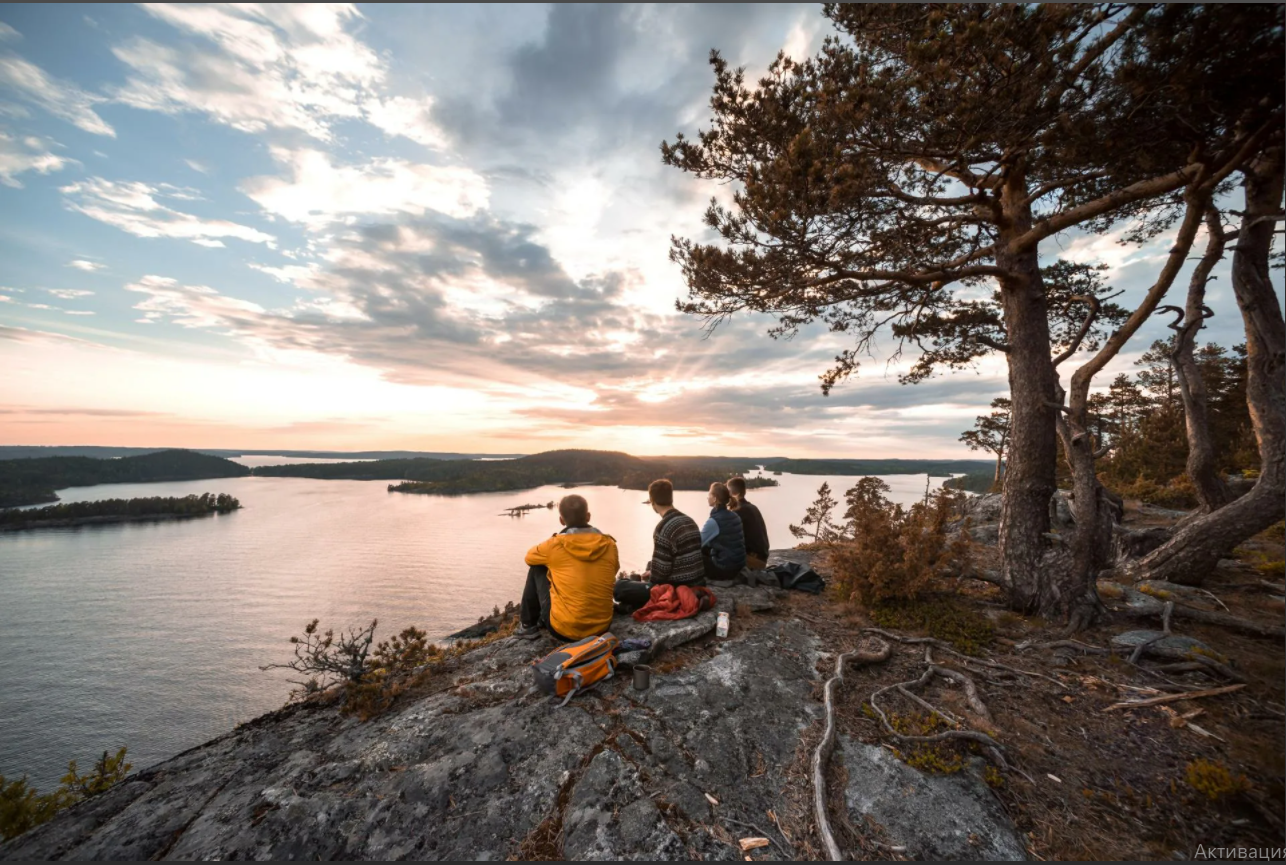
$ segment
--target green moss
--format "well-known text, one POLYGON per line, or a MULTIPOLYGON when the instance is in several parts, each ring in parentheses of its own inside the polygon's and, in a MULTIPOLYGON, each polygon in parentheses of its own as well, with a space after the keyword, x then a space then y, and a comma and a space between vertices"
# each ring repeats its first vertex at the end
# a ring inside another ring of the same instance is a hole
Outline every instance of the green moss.
POLYGON ((1245 775, 1236 775, 1222 762, 1197 759, 1187 764, 1184 777, 1189 785, 1212 801, 1220 801, 1249 789, 1251 785, 1245 775))
POLYGON ((1222 664, 1227 664, 1229 659, 1225 656, 1211 649, 1200 647, 1194 647, 1187 652, 1190 657, 1202 656, 1213 660, 1222 664))
MULTIPOLYGON (((908 743, 906 750, 898 750, 898 755, 905 763, 923 772, 931 774, 955 774, 965 767, 964 757, 951 742, 930 743, 908 743)), ((929 713, 890 713, 888 717, 890 726, 900 735, 916 737, 929 736, 951 727, 936 716, 929 713)))
POLYGON ((937 595, 918 600, 885 602, 870 609, 871 619, 881 627, 922 632, 950 644, 960 652, 971 655, 978 655, 991 644, 994 638, 993 624, 983 615, 962 605, 953 596, 937 595))

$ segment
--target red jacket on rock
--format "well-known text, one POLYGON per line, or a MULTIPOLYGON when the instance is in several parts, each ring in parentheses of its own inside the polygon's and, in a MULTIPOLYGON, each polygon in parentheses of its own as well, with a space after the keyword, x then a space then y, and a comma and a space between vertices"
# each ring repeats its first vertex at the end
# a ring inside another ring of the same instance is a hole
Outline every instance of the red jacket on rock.
POLYGON ((707 588, 663 584, 652 586, 649 603, 633 613, 633 618, 638 621, 678 620, 696 616, 699 612, 713 608, 717 597, 707 588))

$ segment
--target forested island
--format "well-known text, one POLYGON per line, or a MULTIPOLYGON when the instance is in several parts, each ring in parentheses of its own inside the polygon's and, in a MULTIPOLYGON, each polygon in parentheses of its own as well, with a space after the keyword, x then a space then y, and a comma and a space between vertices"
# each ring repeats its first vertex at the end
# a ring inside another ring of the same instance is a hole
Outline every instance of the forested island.
POLYGON ((81 456, 27 457, 0 461, 0 508, 58 501, 55 490, 75 486, 224 478, 249 476, 392 481, 394 491, 451 494, 514 491, 546 485, 607 485, 641 490, 658 477, 668 477, 679 490, 698 490, 736 474, 746 474, 749 488, 778 485, 771 477, 752 477, 760 466, 774 474, 837 475, 952 474, 989 471, 989 460, 795 459, 780 457, 639 457, 619 452, 584 450, 560 450, 513 458, 480 459, 470 456, 449 459, 442 455, 267 466, 252 469, 228 459, 198 451, 174 449, 116 458, 81 456))
POLYGON ((977 460, 797 460, 778 457, 638 457, 619 452, 583 450, 559 450, 508 460, 449 460, 419 459, 269 466, 253 469, 255 476, 307 477, 311 478, 402 481, 389 486, 392 491, 446 494, 511 491, 552 484, 565 485, 606 485, 642 490, 654 479, 667 477, 681 490, 699 490, 737 474, 746 474, 749 488, 777 486, 772 477, 749 477, 761 466, 776 473, 819 474, 949 474, 987 468, 990 462, 977 460))
MULTIPOLYGON (((643 490, 653 479, 669 477, 678 489, 703 489, 734 474, 752 474, 757 464, 753 460, 715 457, 643 458, 619 452, 584 450, 559 450, 508 460, 450 460, 416 459, 342 463, 269 466, 253 469, 256 476, 401 481, 388 487, 391 491, 444 494, 514 491, 548 485, 604 485, 643 490)), ((776 481, 750 477, 748 487, 776 486, 776 481)))
POLYGON ((250 469, 230 460, 189 450, 173 449, 142 455, 111 459, 100 459, 89 457, 54 457, 0 461, 0 508, 58 501, 55 489, 104 484, 196 480, 241 477, 250 475, 250 469))
POLYGON ((229 494, 206 494, 180 497, 147 497, 128 499, 115 499, 57 504, 45 507, 20 510, 16 509, 0 511, 0 532, 96 524, 190 518, 229 513, 242 507, 239 500, 229 494))
POLYGON ((902 459, 776 459, 763 463, 770 471, 804 475, 838 475, 861 476, 919 474, 942 477, 981 471, 990 467, 991 462, 980 460, 924 460, 902 459))

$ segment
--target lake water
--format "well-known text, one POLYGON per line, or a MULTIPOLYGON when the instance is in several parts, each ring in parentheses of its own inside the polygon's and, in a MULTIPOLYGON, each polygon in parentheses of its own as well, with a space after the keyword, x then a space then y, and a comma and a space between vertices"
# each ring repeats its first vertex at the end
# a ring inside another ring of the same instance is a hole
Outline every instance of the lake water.
MULTIPOLYGON (((141 769, 285 703, 291 688, 283 671, 261 672, 258 666, 290 659, 288 638, 314 617, 337 629, 379 620, 377 640, 415 624, 437 638, 466 626, 495 606, 519 599, 525 577, 524 552, 559 529, 556 510, 538 510, 518 519, 499 515, 507 506, 555 501, 568 491, 553 486, 520 492, 449 497, 388 493, 386 483, 252 477, 188 482, 107 485, 58 491, 63 502, 226 491, 241 500, 242 511, 187 521, 99 526, 0 534, 0 774, 11 779, 25 774, 43 791, 55 784, 73 757, 84 770, 101 751, 127 745, 134 768, 141 769)), ((617 538, 624 570, 642 570, 650 554, 655 517, 642 492, 606 487, 583 487, 596 526, 617 538)), ((763 513, 774 548, 794 546, 787 524, 799 521, 824 480, 839 499, 855 478, 784 475, 780 487, 749 492, 763 513)), ((895 500, 908 503, 924 496, 925 475, 886 476, 895 500)), ((703 492, 677 492, 675 505, 702 523, 708 511, 703 492)), ((246 464, 281 463, 283 458, 251 457, 246 464)))

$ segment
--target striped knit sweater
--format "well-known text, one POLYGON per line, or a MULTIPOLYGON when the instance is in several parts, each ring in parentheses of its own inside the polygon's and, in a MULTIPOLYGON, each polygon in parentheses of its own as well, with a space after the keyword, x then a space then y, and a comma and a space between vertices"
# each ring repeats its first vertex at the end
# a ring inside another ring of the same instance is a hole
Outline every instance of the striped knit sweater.
POLYGON ((691 518, 673 508, 664 515, 654 531, 654 551, 652 556, 650 582, 656 584, 692 585, 705 583, 700 531, 691 518))

